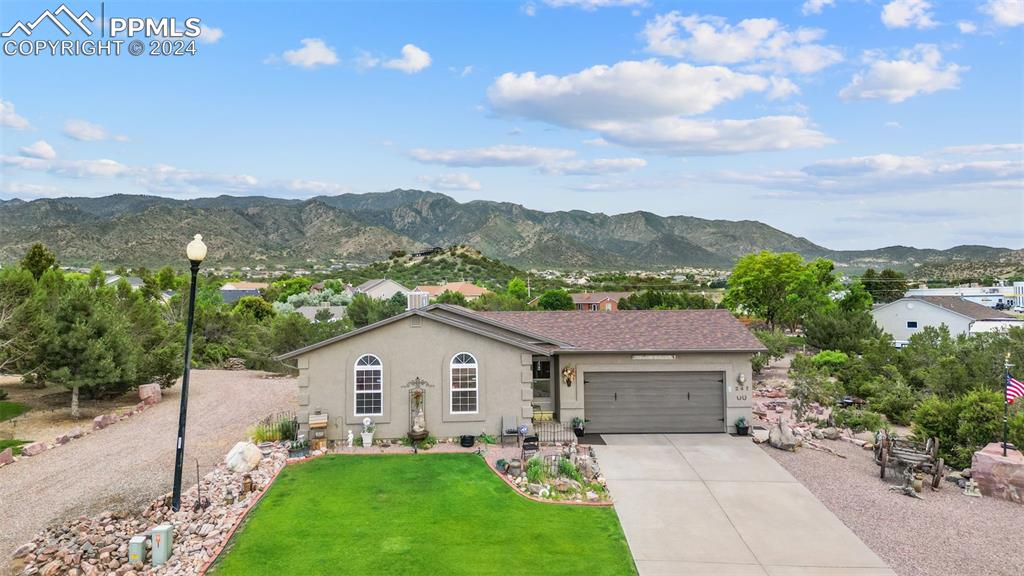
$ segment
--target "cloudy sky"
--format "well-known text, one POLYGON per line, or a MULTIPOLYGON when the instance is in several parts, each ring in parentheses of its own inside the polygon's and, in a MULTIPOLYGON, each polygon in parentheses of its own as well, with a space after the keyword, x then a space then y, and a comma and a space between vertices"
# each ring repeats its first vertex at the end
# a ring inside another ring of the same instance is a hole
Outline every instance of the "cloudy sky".
MULTIPOLYGON (((203 29, 195 56, 0 56, 0 199, 129 193, 181 197, 258 194, 302 198, 323 194, 417 188, 440 191, 460 200, 505 200, 544 210, 582 209, 614 213, 638 210, 712 218, 759 220, 832 248, 850 249, 902 244, 939 248, 975 243, 1024 248, 1024 2, 1017 0, 956 1, 928 0, 833 0, 675 3, 650 0, 531 0, 481 3, 106 3, 106 16, 201 17, 203 29)), ((55 3, 3 2, 0 29, 33 19, 55 3)), ((71 10, 99 12, 99 2, 67 2, 71 10)))

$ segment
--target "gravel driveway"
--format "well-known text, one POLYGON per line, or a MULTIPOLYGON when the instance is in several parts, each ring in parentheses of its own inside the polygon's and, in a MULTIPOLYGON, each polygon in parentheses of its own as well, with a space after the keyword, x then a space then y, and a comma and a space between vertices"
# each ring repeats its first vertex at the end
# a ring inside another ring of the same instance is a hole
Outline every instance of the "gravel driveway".
MULTIPOLYGON (((108 510, 130 510, 142 507, 150 500, 172 489, 180 387, 163 390, 163 401, 140 414, 62 446, 0 469, 0 573, 4 573, 12 550, 52 522, 108 510)), ((203 475, 221 459, 234 443, 242 439, 255 421, 273 412, 295 409, 295 379, 274 377, 260 372, 242 371, 192 370, 191 376, 184 474, 185 488, 194 484, 197 457, 203 475)), ((83 429, 92 422, 82 422, 83 429)))
POLYGON ((791 453, 764 446, 765 450, 803 484, 901 576, 951 576, 958 575, 1019 576, 1024 565, 1024 549, 1015 538, 1024 517, 1024 507, 1000 499, 966 497, 954 484, 944 481, 938 491, 925 490, 919 500, 888 491, 869 452, 846 442, 836 441, 820 441, 848 457, 844 459, 825 453, 804 449, 791 453))

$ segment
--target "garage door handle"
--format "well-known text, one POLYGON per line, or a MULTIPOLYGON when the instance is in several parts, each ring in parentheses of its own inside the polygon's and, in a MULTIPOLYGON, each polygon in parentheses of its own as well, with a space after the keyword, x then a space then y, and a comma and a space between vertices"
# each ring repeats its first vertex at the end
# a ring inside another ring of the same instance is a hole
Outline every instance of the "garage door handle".
POLYGON ((690 398, 690 392, 687 392, 687 399, 689 402, 690 398))
POLYGON ((617 392, 615 392, 614 395, 614 400, 617 401, 617 392))

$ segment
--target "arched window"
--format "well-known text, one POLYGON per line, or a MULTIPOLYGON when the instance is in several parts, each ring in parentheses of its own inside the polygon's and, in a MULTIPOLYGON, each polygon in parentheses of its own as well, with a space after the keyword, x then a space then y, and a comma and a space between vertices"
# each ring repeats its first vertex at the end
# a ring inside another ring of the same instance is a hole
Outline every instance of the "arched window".
POLYGON ((354 403, 354 415, 359 416, 379 416, 383 414, 383 373, 381 360, 372 354, 368 354, 360 357, 355 364, 355 373, 354 384, 355 388, 354 403))
POLYGON ((469 414, 478 412, 478 366, 477 361, 473 355, 466 353, 455 354, 451 362, 451 414, 469 414))

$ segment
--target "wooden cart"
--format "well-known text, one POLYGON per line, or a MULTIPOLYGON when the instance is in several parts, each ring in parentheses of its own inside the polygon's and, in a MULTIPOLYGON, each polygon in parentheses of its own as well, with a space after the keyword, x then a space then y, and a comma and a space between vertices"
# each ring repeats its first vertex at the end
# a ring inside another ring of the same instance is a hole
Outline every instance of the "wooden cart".
POLYGON ((888 469, 899 476, 908 469, 915 473, 923 473, 932 477, 931 485, 933 489, 938 489, 941 484, 945 472, 944 461, 938 454, 938 439, 933 437, 928 439, 924 444, 897 437, 882 429, 875 434, 874 461, 880 468, 880 477, 885 480, 888 469))

